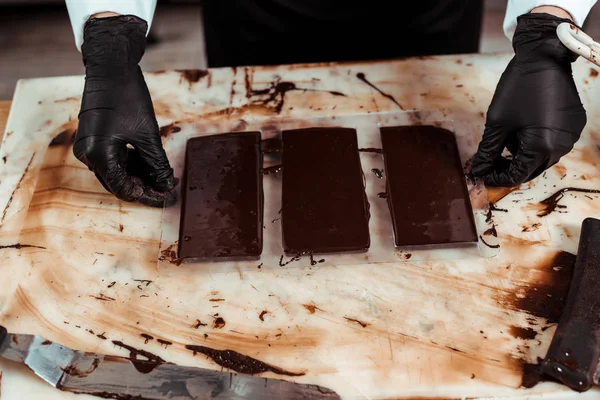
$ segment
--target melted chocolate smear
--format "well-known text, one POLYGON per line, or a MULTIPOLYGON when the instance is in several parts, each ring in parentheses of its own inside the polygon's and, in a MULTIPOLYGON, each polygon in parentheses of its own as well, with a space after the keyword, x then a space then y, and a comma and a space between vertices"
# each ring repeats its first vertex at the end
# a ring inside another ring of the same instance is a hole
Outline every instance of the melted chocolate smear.
POLYGON ((311 314, 313 314, 317 311, 315 310, 324 311, 316 306, 317 305, 311 304, 302 304, 302 306, 311 314))
POLYGON ((278 115, 281 111, 285 102, 285 94, 290 91, 300 91, 305 92, 309 91, 316 92, 325 92, 335 96, 339 96, 348 97, 341 92, 306 88, 298 88, 294 82, 281 81, 281 78, 277 78, 274 82, 273 81, 267 89, 251 90, 251 96, 266 96, 265 99, 253 102, 254 104, 269 105, 273 105, 273 108, 278 115))
POLYGON ((202 326, 203 327, 207 326, 207 324, 203 323, 198 319, 197 318, 196 322, 197 323, 192 326, 195 329, 197 329, 202 326))
POLYGON ((402 110, 404 110, 404 109, 400 103, 391 95, 384 92, 376 86, 366 79, 366 78, 365 74, 361 72, 356 74, 356 77, 374 89, 378 92, 383 96, 387 98, 393 102, 402 110))
POLYGON ((105 335, 106 332, 104 332, 101 334, 95 335, 99 338, 103 340, 107 340, 108 339, 105 335))
POLYGON ((494 211, 501 212, 508 212, 508 210, 507 209, 503 209, 497 208, 495 204, 493 203, 489 203, 489 208, 487 213, 485 222, 488 223, 492 222, 493 218, 493 213, 494 211))
POLYGON ((513 310, 525 312, 534 316, 546 319, 548 323, 557 323, 563 311, 572 279, 576 256, 568 252, 560 251, 545 265, 535 267, 542 275, 542 280, 537 282, 524 284, 518 289, 519 297, 512 293, 508 299, 508 308, 513 310))
POLYGON ((66 146, 73 144, 75 137, 74 131, 69 130, 65 130, 60 133, 50 142, 49 146, 52 147, 57 146, 68 145, 66 146))
POLYGON ((375 168, 371 169, 371 170, 375 175, 377 178, 381 179, 385 178, 383 176, 383 171, 379 169, 375 168))
POLYGON ((107 287, 108 288, 112 288, 116 283, 116 281, 114 281, 110 283, 107 287))
POLYGON ((145 339, 144 344, 146 344, 150 341, 148 340, 153 340, 154 338, 153 336, 143 333, 139 335, 141 336, 141 337, 145 339))
POLYGON ((198 82, 201 79, 209 74, 209 71, 201 69, 190 69, 188 70, 178 70, 176 71, 181 73, 182 80, 183 79, 184 79, 191 85, 198 82))
POLYGON ((52 344, 53 342, 49 340, 46 340, 40 344, 43 346, 44 346, 52 344))
POLYGON ((161 339, 157 339, 157 342, 160 343, 160 344, 165 346, 165 348, 166 348, 174 343, 172 343, 172 342, 161 339))
POLYGON ((275 174, 281 171, 282 169, 282 165, 275 165, 265 168, 263 168, 263 175, 275 174))
POLYGON ((264 316, 269 313, 268 311, 264 310, 260 313, 259 318, 260 320, 264 322, 264 316))
POLYGON ((217 364, 222 367, 240 373, 252 375, 259 374, 266 372, 271 372, 279 375, 292 376, 302 376, 306 373, 298 373, 287 371, 282 369, 265 363, 261 361, 239 353, 232 350, 216 350, 208 347, 195 345, 186 345, 185 348, 192 351, 195 356, 198 353, 204 354, 211 359, 217 364))
POLYGON ((213 322, 213 328, 216 329, 221 329, 226 325, 226 321, 221 317, 217 317, 213 322))
MULTIPOLYGON (((107 399, 126 400, 148 400, 150 399, 137 395, 136 396, 130 395, 122 394, 106 392, 102 392, 98 393, 96 392, 92 393, 84 392, 71 391, 72 393, 77 394, 90 394, 94 396, 107 399)), ((60 383, 57 387, 58 389, 65 390, 60 387, 60 383)))
POLYGON ((78 370, 75 366, 70 365, 65 368, 62 368, 63 372, 71 376, 84 378, 88 376, 97 369, 101 362, 101 359, 96 358, 92 363, 92 365, 89 370, 83 371, 78 370))
POLYGON ((500 248, 500 246, 499 244, 495 245, 492 245, 488 243, 484 240, 482 235, 480 235, 479 238, 484 245, 488 247, 493 249, 500 248))
POLYGON ((170 134, 180 132, 181 128, 173 124, 169 124, 169 125, 164 126, 159 129, 159 133, 161 137, 168 137, 170 134))
POLYGON ((590 189, 585 189, 569 187, 560 190, 551 196, 540 202, 541 208, 537 215, 539 217, 543 217, 548 215, 554 211, 558 208, 567 208, 558 204, 561 199, 563 198, 565 193, 569 192, 592 193, 600 193, 600 190, 590 189))
POLYGON ((496 227, 494 224, 491 228, 487 230, 482 234, 485 236, 492 236, 497 237, 497 232, 496 227))
POLYGON ((359 148, 359 152, 365 152, 370 153, 383 154, 383 150, 379 148, 359 148))
POLYGON ((101 293, 100 294, 96 296, 92 295, 88 296, 94 298, 98 300, 105 301, 115 301, 116 299, 105 295, 101 293))
POLYGON ((346 317, 343 318, 349 321, 356 323, 360 325, 361 327, 366 328, 369 324, 363 322, 357 319, 346 317))
POLYGON ((536 335, 537 337, 538 332, 531 328, 526 328, 515 326, 511 326, 509 330, 509 333, 516 338, 527 340, 530 340, 535 339, 536 335))
POLYGON ((0 246, 0 250, 3 249, 16 249, 29 248, 33 248, 46 249, 46 247, 39 246, 35 245, 23 244, 18 243, 13 245, 8 245, 0 246))
POLYGON ((129 358, 134 367, 141 373, 149 373, 159 366, 165 363, 163 359, 158 356, 144 350, 140 350, 126 344, 120 341, 111 341, 114 345, 119 347, 124 348, 130 352, 129 358), (138 357, 141 356, 147 359, 145 360, 140 360, 138 357))

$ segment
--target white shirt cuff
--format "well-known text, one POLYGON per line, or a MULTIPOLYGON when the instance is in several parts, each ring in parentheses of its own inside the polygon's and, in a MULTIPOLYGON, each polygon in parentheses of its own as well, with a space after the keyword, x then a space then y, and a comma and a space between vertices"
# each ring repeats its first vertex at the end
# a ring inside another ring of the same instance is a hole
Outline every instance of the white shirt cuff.
POLYGON ((148 32, 152 22, 157 0, 66 0, 67 6, 77 48, 80 51, 83 40, 83 28, 88 19, 94 14, 104 12, 114 12, 123 15, 134 15, 145 20, 148 24, 148 32))
POLYGON ((533 9, 540 6, 556 6, 561 8, 570 13, 574 20, 575 24, 582 26, 591 9, 597 0, 509 0, 503 27, 505 34, 511 41, 517 25, 517 17, 527 13, 533 9))

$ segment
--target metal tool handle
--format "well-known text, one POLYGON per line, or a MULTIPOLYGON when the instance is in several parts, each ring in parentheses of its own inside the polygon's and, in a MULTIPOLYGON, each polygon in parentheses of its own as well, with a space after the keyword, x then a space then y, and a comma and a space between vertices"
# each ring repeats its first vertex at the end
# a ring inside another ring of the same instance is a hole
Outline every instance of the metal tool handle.
POLYGON ((584 33, 581 29, 574 25, 569 23, 561 23, 557 28, 557 35, 559 39, 567 48, 591 62, 600 66, 600 44, 596 42, 588 35, 584 33))

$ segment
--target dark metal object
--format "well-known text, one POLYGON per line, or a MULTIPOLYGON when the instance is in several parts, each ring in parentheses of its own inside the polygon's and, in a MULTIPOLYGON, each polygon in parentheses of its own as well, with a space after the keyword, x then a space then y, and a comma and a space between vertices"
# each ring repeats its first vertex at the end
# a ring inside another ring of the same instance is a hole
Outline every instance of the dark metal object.
POLYGON ((583 222, 574 273, 565 308, 548 352, 542 364, 542 373, 555 378, 576 391, 586 391, 599 381, 598 363, 600 355, 600 293, 598 289, 600 285, 600 220, 588 218, 583 222))
POLYGON ((144 361, 112 356, 80 352, 49 341, 37 336, 9 334, 0 325, 0 356, 6 359, 25 364, 40 377, 53 386, 65 391, 89 394, 105 398, 174 400, 193 399, 267 400, 272 399, 298 400, 302 399, 327 400, 341 399, 336 393, 320 386, 295 383, 246 375, 181 366, 160 361, 144 361))

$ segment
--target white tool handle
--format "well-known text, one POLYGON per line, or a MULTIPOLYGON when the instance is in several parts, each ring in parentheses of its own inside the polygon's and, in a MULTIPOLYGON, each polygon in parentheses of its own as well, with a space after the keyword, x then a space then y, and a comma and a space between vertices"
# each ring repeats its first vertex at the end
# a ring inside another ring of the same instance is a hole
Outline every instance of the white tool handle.
POLYGON ((591 62, 600 66, 600 44, 596 42, 589 36, 580 29, 574 25, 569 23, 561 23, 557 28, 557 34, 560 40, 567 48, 591 62))

